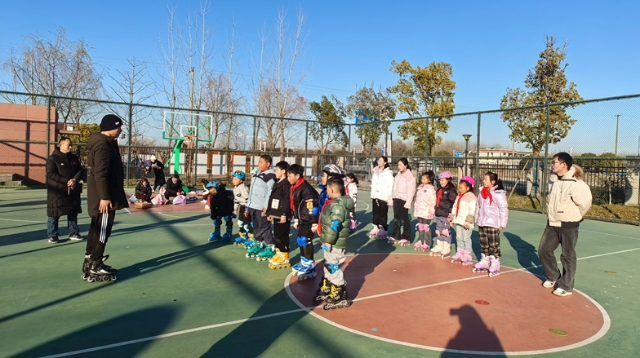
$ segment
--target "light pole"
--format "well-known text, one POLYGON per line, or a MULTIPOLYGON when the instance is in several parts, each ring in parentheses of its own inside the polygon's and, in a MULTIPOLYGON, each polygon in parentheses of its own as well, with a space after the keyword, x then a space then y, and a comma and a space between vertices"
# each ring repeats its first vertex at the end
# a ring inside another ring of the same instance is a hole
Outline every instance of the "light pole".
POLYGON ((468 174, 468 152, 469 139, 473 136, 470 134, 463 134, 466 144, 465 155, 465 176, 469 175, 468 174))

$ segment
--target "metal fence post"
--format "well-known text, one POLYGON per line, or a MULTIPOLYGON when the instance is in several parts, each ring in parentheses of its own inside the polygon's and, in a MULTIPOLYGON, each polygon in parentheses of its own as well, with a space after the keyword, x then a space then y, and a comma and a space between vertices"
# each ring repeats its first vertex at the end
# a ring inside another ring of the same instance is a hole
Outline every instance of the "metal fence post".
POLYGON ((255 166, 255 154, 256 150, 257 134, 257 119, 254 115, 253 120, 253 137, 252 144, 253 142, 252 148, 251 159, 251 163, 252 171, 255 166))
POLYGON ((545 139, 545 152, 543 164, 543 172, 542 185, 540 185, 540 189, 542 194, 541 207, 543 214, 546 214, 546 200, 547 192, 548 184, 547 186, 548 178, 548 161, 549 143, 550 121, 550 107, 548 103, 546 105, 546 116, 545 139))
MULTIPOLYGON (((475 166, 476 178, 478 181, 478 183, 482 183, 482 180, 483 176, 480 172, 480 161, 479 163, 480 158, 479 154, 481 145, 480 146, 481 122, 481 113, 478 113, 477 128, 477 143, 476 147, 475 166)), ((476 185, 476 194, 479 193, 479 189, 480 185, 476 185)))
MULTIPOLYGON (((197 116, 196 119, 195 125, 197 129, 195 134, 196 136, 195 143, 194 158, 193 162, 194 167, 193 176, 193 185, 197 187, 197 177, 198 157, 198 141, 199 135, 198 137, 197 133, 199 126, 199 116, 197 116)), ((197 113, 199 114, 200 112, 198 109, 197 113)))
POLYGON ((308 144, 309 126, 309 122, 305 122, 305 157, 303 165, 303 169, 306 168, 306 167, 308 163, 308 144))
MULTIPOLYGON (((426 171, 428 167, 427 165, 429 154, 429 121, 428 117, 425 121, 426 130, 425 143, 425 171, 426 171)), ((435 167, 435 165, 432 165, 434 171, 436 170, 435 167)))
POLYGON ((131 155, 131 147, 132 131, 132 127, 133 105, 130 101, 129 106, 128 134, 127 155, 127 160, 126 181, 126 185, 124 186, 129 186, 130 182, 130 169, 132 160, 131 155))
POLYGON ((47 125, 46 132, 47 137, 46 142, 47 142, 46 153, 46 157, 47 159, 50 155, 50 150, 51 140, 50 136, 51 118, 51 96, 47 96, 47 125))

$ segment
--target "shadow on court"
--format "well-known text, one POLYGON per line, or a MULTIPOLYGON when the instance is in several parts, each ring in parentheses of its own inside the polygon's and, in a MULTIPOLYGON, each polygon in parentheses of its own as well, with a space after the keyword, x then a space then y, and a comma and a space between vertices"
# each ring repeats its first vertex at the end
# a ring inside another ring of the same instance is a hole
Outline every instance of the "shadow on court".
MULTIPOLYGON (((165 305, 149 308, 126 314, 96 324, 63 336, 18 354, 13 357, 32 357, 50 355, 76 350, 89 349, 97 345, 108 344, 115 341, 120 342, 159 335, 167 328, 177 315, 178 309, 174 307, 165 305)), ((119 353, 117 348, 113 348, 106 351, 100 351, 96 353, 89 353, 92 357, 105 356, 127 356, 132 357, 143 351, 152 340, 148 340, 125 346, 126 351, 119 353)), ((88 322, 94 319, 88 318, 88 322)))
POLYGON ((502 232, 507 239, 514 250, 516 250, 519 264, 533 274, 540 278, 545 276, 544 270, 541 262, 538 257, 537 250, 535 246, 525 241, 518 235, 508 232, 502 232))
POLYGON ((454 357, 468 357, 471 355, 455 352, 455 350, 464 350, 490 352, 492 357, 506 357, 504 350, 499 339, 494 331, 490 330, 486 325, 476 310, 472 307, 464 304, 461 308, 450 310, 450 315, 458 317, 460 324, 460 329, 454 338, 449 341, 444 352, 442 353, 441 357, 451 358, 454 357))

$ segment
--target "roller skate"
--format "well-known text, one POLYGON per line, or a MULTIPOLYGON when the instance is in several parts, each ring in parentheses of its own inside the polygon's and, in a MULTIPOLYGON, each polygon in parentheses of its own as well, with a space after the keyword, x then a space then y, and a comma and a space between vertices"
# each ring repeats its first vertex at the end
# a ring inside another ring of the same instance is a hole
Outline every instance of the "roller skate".
POLYGON ((257 257, 264 247, 264 244, 261 242, 254 242, 252 246, 248 249, 246 254, 246 258, 253 258, 257 257))
POLYGON ((462 266, 467 266, 472 265, 474 264, 472 255, 471 251, 467 250, 463 250, 462 261, 462 266))
POLYGON ((434 257, 438 257, 441 256, 441 252, 443 248, 442 244, 445 242, 438 240, 436 240, 436 243, 431 250, 429 255, 434 257))
POLYGON ((456 254, 454 254, 451 258, 451 263, 462 263, 463 261, 462 259, 464 254, 464 250, 458 248, 456 254))
POLYGON ((315 263, 312 259, 308 259, 304 257, 301 257, 301 262, 292 268, 292 275, 297 276, 298 280, 310 279, 316 277, 315 267, 315 263))
POLYGON ((350 225, 349 229, 350 233, 352 233, 356 231, 357 227, 357 221, 355 219, 351 219, 350 221, 350 225))
POLYGON ((280 269, 287 268, 291 267, 289 260, 289 253, 287 252, 282 252, 276 249, 276 253, 269 261, 269 268, 273 270, 274 269, 280 269))
POLYGON ((239 232, 239 237, 237 237, 234 241, 234 245, 239 246, 243 245, 246 237, 246 233, 239 232))
POLYGON ((489 272, 489 277, 494 277, 500 274, 500 258, 492 255, 489 258, 490 262, 490 266, 488 270, 489 272))
POLYGON ((394 238, 390 236, 388 237, 387 238, 387 243, 391 245, 395 244, 399 242, 399 240, 397 240, 394 238))
POLYGON ((316 296, 314 296, 313 301, 316 302, 320 302, 324 301, 329 297, 331 292, 332 284, 328 279, 325 278, 324 277, 319 285, 319 289, 316 292, 316 296))
POLYGON ((404 247, 405 246, 409 246, 410 244, 410 242, 409 241, 405 239, 402 239, 397 242, 399 245, 404 247))
POLYGON ((374 225, 373 228, 368 234, 371 240, 372 239, 377 239, 378 234, 379 230, 379 229, 377 225, 374 225))
MULTIPOLYGON (((423 251, 423 244, 419 239, 414 245, 414 250, 417 251, 423 251)), ((428 245, 427 246, 428 248, 428 245)))
POLYGON ((447 242, 442 242, 441 258, 443 259, 447 259, 451 257, 450 254, 450 250, 451 244, 447 242))
POLYGON ((267 245, 257 254, 256 259, 256 261, 264 261, 269 260, 274 256, 276 252, 273 247, 273 245, 267 245))
POLYGON ((473 270, 471 271, 478 273, 487 273, 490 266, 490 258, 485 255, 486 254, 481 254, 481 260, 477 263, 475 265, 473 270))
POLYGON ((227 242, 231 240, 232 236, 232 227, 227 227, 225 234, 222 236, 222 240, 223 242, 227 242))
POLYGON ((383 227, 379 228, 377 235, 377 239, 384 240, 388 238, 388 233, 383 227))
POLYGON ((209 242, 215 242, 220 241, 221 238, 220 233, 220 226, 216 225, 214 228, 214 232, 211 233, 209 237, 209 242))
POLYGON ((83 273, 81 279, 90 282, 103 282, 114 281, 117 279, 116 275, 117 271, 111 267, 103 264, 105 257, 101 259, 95 261, 91 260, 87 272, 83 273))
POLYGON ((331 284, 331 291, 329 295, 325 300, 325 304, 323 306, 323 310, 330 310, 338 308, 345 308, 349 307, 352 303, 348 299, 348 295, 346 289, 346 285, 338 286, 331 284))

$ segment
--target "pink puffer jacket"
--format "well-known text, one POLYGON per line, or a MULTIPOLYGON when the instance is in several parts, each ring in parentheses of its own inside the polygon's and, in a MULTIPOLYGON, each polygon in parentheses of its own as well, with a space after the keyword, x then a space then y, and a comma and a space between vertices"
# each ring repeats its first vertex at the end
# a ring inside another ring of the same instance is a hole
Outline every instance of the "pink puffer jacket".
POLYGON ((507 226, 508 218, 508 205, 505 190, 496 190, 495 187, 490 189, 491 197, 483 198, 482 193, 478 196, 476 207, 476 223, 481 227, 503 228, 507 226))
POLYGON ((392 199, 400 199, 406 202, 404 206, 406 209, 410 209, 412 204, 415 193, 416 187, 416 180, 411 171, 407 169, 402 173, 397 173, 394 179, 392 193, 392 199))
POLYGON ((414 216, 419 218, 428 219, 432 219, 435 215, 436 191, 433 185, 429 184, 422 184, 418 187, 414 209, 414 216))

